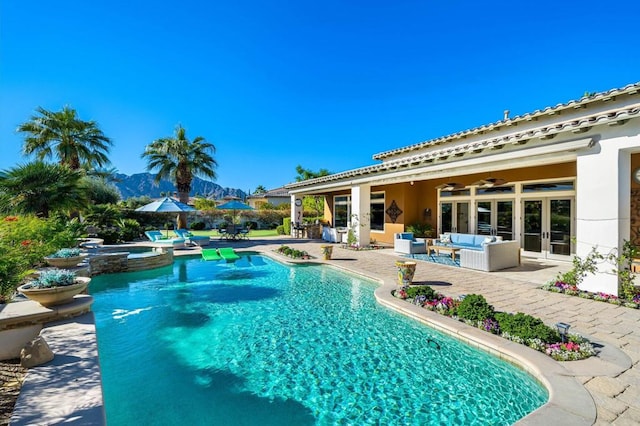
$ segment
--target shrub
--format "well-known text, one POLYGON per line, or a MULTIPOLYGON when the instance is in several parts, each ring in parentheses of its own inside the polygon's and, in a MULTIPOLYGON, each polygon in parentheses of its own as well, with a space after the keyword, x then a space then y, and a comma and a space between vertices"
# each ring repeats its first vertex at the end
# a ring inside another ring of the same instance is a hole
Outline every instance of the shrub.
POLYGON ((437 293, 431 287, 427 286, 413 286, 406 289, 407 298, 413 299, 417 296, 425 296, 426 300, 436 299, 437 293))
POLYGON ((427 237, 431 237, 433 233, 433 229, 432 225, 425 223, 421 223, 417 222, 406 226, 405 230, 414 234, 414 236, 422 238, 427 237))
POLYGON ((195 230, 204 230, 205 228, 205 223, 202 221, 198 221, 196 222, 192 222, 190 226, 190 229, 195 230))
POLYGON ((471 321, 475 323, 484 321, 485 319, 494 318, 495 312, 493 306, 488 304, 486 300, 482 295, 470 294, 465 297, 460 303, 456 310, 456 314, 460 319, 471 321))
POLYGON ((276 231, 278 235, 285 235, 285 229, 283 225, 279 225, 276 227, 276 231))
POLYGON ((119 233, 118 238, 121 241, 132 241, 140 237, 141 231, 141 227, 139 223, 134 219, 121 219, 117 221, 117 225, 119 229, 119 233))
POLYGON ((290 235, 291 233, 291 219, 292 218, 288 217, 283 218, 284 235, 290 235))
POLYGON ((31 270, 42 263, 44 257, 64 247, 71 247, 75 245, 80 234, 77 220, 71 220, 55 217, 43 219, 32 216, 7 216, 0 219, 0 303, 9 301, 13 295, 17 287, 31 270))
POLYGON ((244 225, 246 227, 249 229, 258 229, 258 223, 255 221, 246 221, 244 225))
POLYGON ((538 318, 520 312, 516 314, 500 313, 494 315, 499 324, 500 329, 502 333, 506 333, 510 336, 516 336, 525 341, 531 339, 537 338, 546 343, 554 343, 560 340, 557 331, 547 326, 538 318))

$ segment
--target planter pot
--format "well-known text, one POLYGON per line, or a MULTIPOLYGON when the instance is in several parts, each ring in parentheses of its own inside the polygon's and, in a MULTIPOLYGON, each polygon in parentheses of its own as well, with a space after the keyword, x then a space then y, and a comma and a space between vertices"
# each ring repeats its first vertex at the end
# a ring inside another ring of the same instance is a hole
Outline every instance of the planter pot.
POLYGON ((412 283, 415 272, 416 266, 416 262, 404 261, 396 261, 396 266, 398 270, 398 284, 403 286, 407 286, 412 283))
POLYGON ((327 245, 322 245, 321 248, 324 260, 329 260, 331 259, 333 246, 327 245))
POLYGON ((48 288, 31 288, 31 284, 26 284, 19 287, 18 291, 23 294, 28 298, 37 302, 46 307, 50 307, 65 304, 72 301, 75 295, 80 293, 86 289, 91 279, 87 277, 76 277, 76 281, 73 285, 48 288))
POLYGON ((51 266, 63 269, 76 267, 87 255, 82 253, 81 255, 72 257, 65 258, 61 258, 45 257, 45 261, 51 266))

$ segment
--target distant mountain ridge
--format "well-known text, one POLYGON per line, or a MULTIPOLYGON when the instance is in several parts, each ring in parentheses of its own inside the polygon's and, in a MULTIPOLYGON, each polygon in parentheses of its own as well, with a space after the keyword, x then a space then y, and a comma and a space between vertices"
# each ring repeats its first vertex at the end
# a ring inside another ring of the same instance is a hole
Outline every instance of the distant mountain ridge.
MULTIPOLYGON (((123 174, 116 174, 115 176, 118 181, 114 184, 120 192, 122 199, 126 199, 131 197, 148 196, 154 198, 161 197, 160 193, 169 193, 173 194, 176 190, 175 184, 172 181, 165 179, 156 184, 154 180, 156 175, 149 173, 138 173, 130 176, 123 174)), ((234 196, 244 200, 246 193, 242 190, 231 188, 224 188, 215 183, 194 177, 192 184, 192 190, 189 196, 201 196, 206 198, 221 199, 227 196, 234 196)))

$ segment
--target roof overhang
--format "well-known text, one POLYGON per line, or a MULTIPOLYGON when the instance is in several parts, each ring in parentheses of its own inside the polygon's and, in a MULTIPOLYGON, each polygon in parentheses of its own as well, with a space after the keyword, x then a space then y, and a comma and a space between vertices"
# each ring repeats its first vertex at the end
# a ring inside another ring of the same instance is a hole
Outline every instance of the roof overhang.
POLYGON ((316 182, 305 186, 303 181, 299 187, 290 187, 289 194, 314 194, 346 190, 352 187, 364 184, 373 185, 381 185, 423 180, 429 180, 478 173, 494 172, 500 170, 562 163, 575 160, 579 152, 592 148, 596 145, 594 136, 560 142, 553 142, 504 150, 499 149, 493 150, 484 155, 467 158, 446 158, 447 162, 437 162, 415 165, 410 168, 399 168, 382 171, 374 174, 360 175, 355 174, 339 181, 316 182))

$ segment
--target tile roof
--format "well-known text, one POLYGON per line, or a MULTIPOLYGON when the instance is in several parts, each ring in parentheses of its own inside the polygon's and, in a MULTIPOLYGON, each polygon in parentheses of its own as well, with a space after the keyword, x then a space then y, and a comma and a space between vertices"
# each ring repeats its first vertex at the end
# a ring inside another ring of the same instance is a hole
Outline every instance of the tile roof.
POLYGON ((591 103, 611 100, 616 96, 627 94, 636 94, 640 89, 640 82, 620 88, 612 89, 607 91, 585 96, 578 100, 574 100, 551 107, 546 108, 489 124, 459 132, 449 135, 407 146, 373 155, 373 160, 382 160, 389 157, 404 153, 421 149, 425 147, 440 144, 468 136, 484 133, 493 130, 497 127, 507 126, 511 126, 523 121, 530 121, 542 116, 557 114, 563 110, 570 109, 581 108, 591 103))
POLYGON ((604 111, 595 111, 591 114, 586 114, 578 119, 573 118, 562 121, 556 121, 547 125, 542 124, 538 127, 516 131, 514 123, 535 120, 540 116, 559 115, 562 110, 583 108, 589 103, 610 101, 621 95, 634 95, 640 92, 640 82, 616 89, 584 97, 579 100, 557 105, 498 122, 435 139, 404 147, 376 155, 373 159, 389 159, 377 164, 354 169, 300 182, 296 182, 285 185, 285 189, 295 189, 362 176, 398 171, 423 166, 436 160, 444 160, 451 156, 461 156, 467 154, 475 155, 488 148, 498 149, 508 144, 521 145, 533 138, 552 139, 559 133, 571 132, 577 134, 586 132, 593 126, 603 124, 615 125, 624 123, 627 119, 640 117, 640 103, 614 108, 604 111), (472 136, 480 135, 490 130, 496 130, 504 126, 514 126, 514 131, 507 134, 466 143, 435 149, 439 145, 472 136), (401 154, 409 153, 413 151, 419 151, 412 155, 397 158, 388 158, 401 154), (434 148, 425 153, 424 148, 434 148))
POLYGON ((265 191, 267 192, 257 194, 253 194, 247 197, 248 198, 258 198, 281 197, 289 197, 289 195, 288 190, 284 187, 280 187, 273 189, 265 191))

